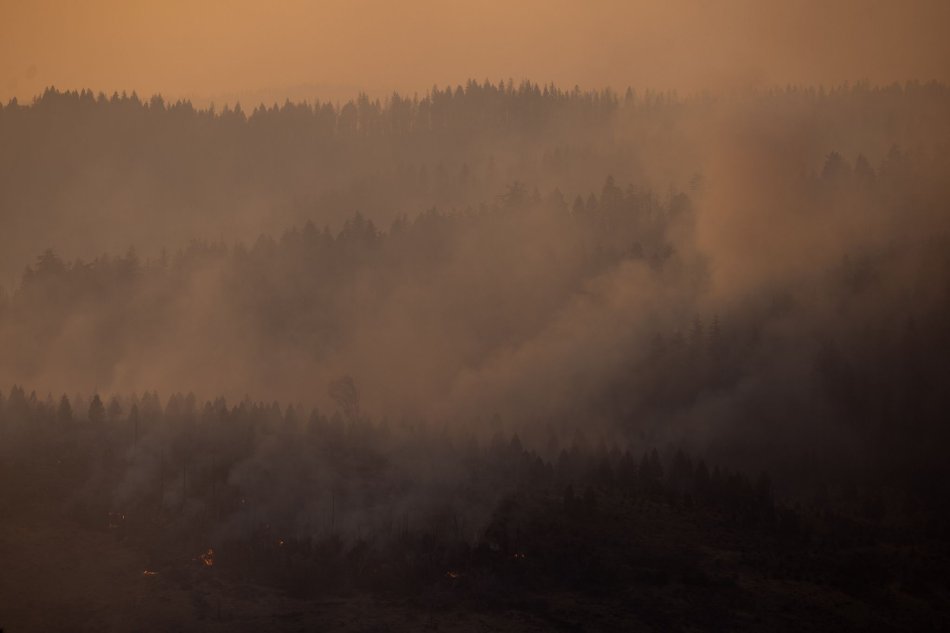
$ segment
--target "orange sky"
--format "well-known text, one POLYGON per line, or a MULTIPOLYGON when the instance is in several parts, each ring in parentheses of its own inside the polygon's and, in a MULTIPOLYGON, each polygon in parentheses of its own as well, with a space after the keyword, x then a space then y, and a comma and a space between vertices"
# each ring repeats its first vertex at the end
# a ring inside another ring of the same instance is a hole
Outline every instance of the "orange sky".
POLYGON ((757 84, 826 83, 865 79, 880 83, 912 78, 950 80, 950 45, 944 31, 950 22, 950 0, 663 0, 271 0, 0 0, 0 99, 28 99, 50 84, 64 89, 135 90, 144 95, 160 92, 169 97, 252 101, 284 96, 341 98, 361 89, 377 94, 394 89, 423 91, 434 83, 459 83, 470 77, 497 80, 508 77, 592 88, 608 85, 688 90, 757 84))

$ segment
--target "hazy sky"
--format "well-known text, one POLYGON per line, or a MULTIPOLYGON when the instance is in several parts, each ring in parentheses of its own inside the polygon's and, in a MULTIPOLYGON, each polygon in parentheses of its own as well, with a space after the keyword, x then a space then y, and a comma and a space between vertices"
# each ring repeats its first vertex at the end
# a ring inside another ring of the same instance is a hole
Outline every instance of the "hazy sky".
POLYGON ((377 94, 394 88, 423 91, 433 84, 459 83, 468 78, 523 79, 594 88, 604 86, 689 90, 766 83, 836 83, 847 80, 950 79, 949 1, 937 0, 363 0, 0 0, 0 99, 29 99, 49 84, 64 89, 124 90, 222 100, 314 96, 338 98, 362 89, 377 94))

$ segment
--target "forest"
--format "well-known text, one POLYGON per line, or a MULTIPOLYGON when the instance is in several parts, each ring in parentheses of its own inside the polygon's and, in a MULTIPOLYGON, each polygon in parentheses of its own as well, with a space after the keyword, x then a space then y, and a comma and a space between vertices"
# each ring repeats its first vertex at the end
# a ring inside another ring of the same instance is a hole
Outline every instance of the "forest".
POLYGON ((950 380, 950 92, 943 83, 861 84, 692 94, 602 90, 474 80, 424 93, 344 102, 196 108, 190 102, 49 88, 30 103, 0 106, 0 506, 11 519, 0 535, 7 578, 0 572, 0 625, 52 630, 402 630, 942 630, 950 624, 950 472, 947 397, 950 380), (49 556, 97 571, 48 578, 49 556), (42 614, 52 591, 67 595, 68 606, 42 614))

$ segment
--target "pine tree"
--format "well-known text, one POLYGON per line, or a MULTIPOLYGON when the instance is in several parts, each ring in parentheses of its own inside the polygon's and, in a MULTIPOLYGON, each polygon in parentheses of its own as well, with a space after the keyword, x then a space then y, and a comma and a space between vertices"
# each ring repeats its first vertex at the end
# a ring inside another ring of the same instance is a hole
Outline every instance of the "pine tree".
POLYGON ((105 408, 98 394, 94 394, 89 406, 88 413, 88 420, 92 423, 99 424, 105 419, 105 408))
POLYGON ((57 420, 62 423, 67 423, 72 421, 73 415, 73 411, 69 399, 64 393, 60 400, 57 412, 57 420))

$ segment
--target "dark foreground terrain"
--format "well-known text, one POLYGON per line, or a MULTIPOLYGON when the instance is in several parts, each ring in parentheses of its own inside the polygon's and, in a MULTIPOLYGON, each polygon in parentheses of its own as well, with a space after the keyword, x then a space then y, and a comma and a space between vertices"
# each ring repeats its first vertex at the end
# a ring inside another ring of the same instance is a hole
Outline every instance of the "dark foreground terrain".
POLYGON ((247 630, 658 631, 946 630, 950 623, 947 522, 934 500, 893 489, 825 488, 806 502, 787 503, 774 494, 768 477, 725 471, 673 449, 635 454, 615 447, 588 448, 581 437, 551 458, 524 448, 517 436, 488 442, 453 440, 431 431, 354 422, 337 426, 315 414, 309 425, 295 430, 254 416, 251 436, 229 448, 209 443, 216 427, 208 412, 191 426, 175 426, 169 405, 161 427, 149 429, 154 446, 131 438, 122 420, 73 420, 70 427, 26 434, 7 424, 7 440, 31 451, 4 451, 2 502, 7 509, 0 533, 0 619, 5 631, 247 630), (244 483, 238 473, 254 459, 262 468, 244 483), (324 464, 320 480, 299 470, 304 463, 324 464), (182 437, 209 450, 185 455, 182 437), (143 467, 152 448, 160 457, 153 470, 143 467), (289 476, 312 484, 284 490, 289 476))
MULTIPOLYGON (((519 558, 475 554, 460 571, 449 570, 415 592, 396 586, 380 591, 345 589, 306 597, 186 559, 162 561, 155 576, 144 574, 149 555, 109 534, 58 521, 4 524, 0 549, 4 564, 0 610, 6 631, 77 630, 87 631, 168 630, 331 630, 354 631, 417 630, 483 631, 554 630, 574 631, 673 630, 946 630, 950 617, 946 600, 946 543, 869 541, 862 544, 849 534, 839 546, 831 540, 784 542, 783 536, 709 522, 683 510, 649 505, 639 509, 614 507, 598 530, 603 541, 582 546, 579 539, 586 530, 573 521, 550 527, 559 549, 546 551, 554 543, 538 542, 519 558), (604 576, 585 589, 557 574, 551 562, 565 559, 584 568, 581 573, 604 576)), ((293 567, 293 554, 282 565, 293 567)), ((372 577, 374 568, 361 570, 372 577)))

